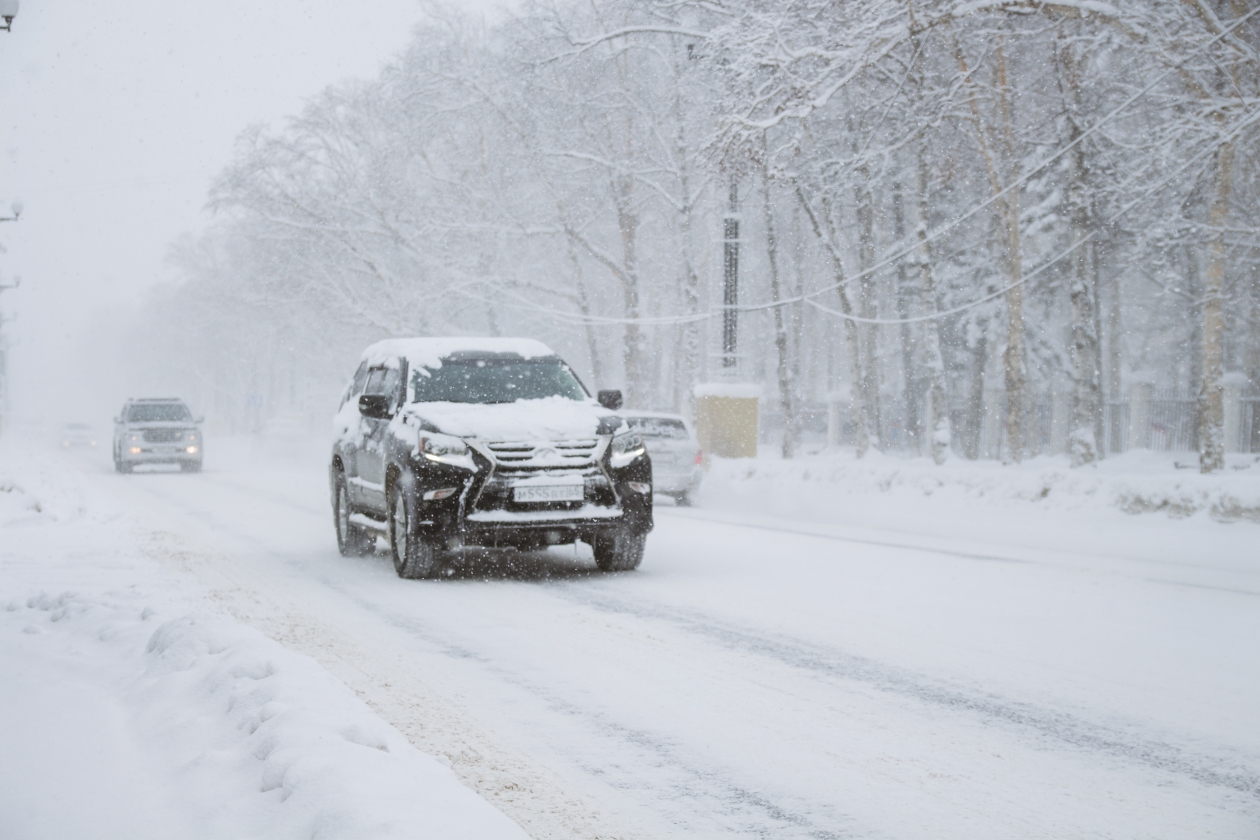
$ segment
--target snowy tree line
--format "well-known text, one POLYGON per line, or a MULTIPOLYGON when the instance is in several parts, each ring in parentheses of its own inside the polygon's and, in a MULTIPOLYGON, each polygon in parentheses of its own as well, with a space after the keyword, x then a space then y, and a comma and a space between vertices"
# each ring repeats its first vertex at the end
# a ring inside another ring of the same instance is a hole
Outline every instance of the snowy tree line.
POLYGON ((688 411, 693 384, 720 376, 723 228, 728 217, 740 221, 740 376, 758 382, 784 421, 783 454, 797 451, 805 410, 841 395, 848 404, 857 453, 887 445, 890 399, 904 406, 913 448, 933 456, 976 455, 987 393, 1002 392, 1006 458, 1024 457, 1033 401, 1049 392, 1071 392, 1070 452, 1075 465, 1101 458, 1103 405, 1136 379, 1196 396, 1201 469, 1222 467, 1222 380, 1232 370, 1260 388, 1260 14, 1243 0, 1158 0, 1121 6, 1090 0, 984 2, 773 0, 558 0, 527 4, 511 18, 489 27, 452 12, 435 16, 378 78, 328 89, 280 129, 251 128, 211 192, 218 224, 172 249, 184 281, 152 301, 143 340, 166 348, 159 361, 224 413, 239 417, 260 400, 324 413, 363 344, 382 335, 519 334, 543 338, 577 366, 592 387, 625 387, 631 405, 688 411))

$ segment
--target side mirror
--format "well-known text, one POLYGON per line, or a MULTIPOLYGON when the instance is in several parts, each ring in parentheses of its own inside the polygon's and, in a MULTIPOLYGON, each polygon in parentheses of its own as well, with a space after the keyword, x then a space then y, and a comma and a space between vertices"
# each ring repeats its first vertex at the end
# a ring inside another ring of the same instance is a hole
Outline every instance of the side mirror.
POLYGON ((611 410, 617 410, 621 408, 623 404, 623 398, 621 390, 599 390, 597 396, 597 400, 600 405, 611 410))
POLYGON ((359 411, 363 416, 375 419, 389 419, 390 398, 386 395, 380 394, 364 394, 359 397, 359 411))
POLYGON ((204 415, 198 415, 193 419, 194 424, 200 424, 204 423, 205 419, 204 415))
POLYGON ((122 424, 123 420, 121 415, 113 417, 113 422, 116 424, 122 424))

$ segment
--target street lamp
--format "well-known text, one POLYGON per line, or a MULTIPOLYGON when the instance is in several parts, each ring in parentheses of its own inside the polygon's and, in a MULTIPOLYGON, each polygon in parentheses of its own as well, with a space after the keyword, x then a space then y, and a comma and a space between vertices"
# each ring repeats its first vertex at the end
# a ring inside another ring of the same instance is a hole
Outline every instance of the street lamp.
POLYGON ((19 8, 19 0, 0 0, 0 16, 4 21, 4 26, 0 27, 5 31, 11 31, 12 20, 17 16, 19 8))

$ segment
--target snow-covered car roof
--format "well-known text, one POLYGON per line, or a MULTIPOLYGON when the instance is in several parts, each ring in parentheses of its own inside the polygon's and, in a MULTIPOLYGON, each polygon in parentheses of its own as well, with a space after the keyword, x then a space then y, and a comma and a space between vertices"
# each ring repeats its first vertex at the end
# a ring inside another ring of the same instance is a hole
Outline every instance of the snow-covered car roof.
POLYGON ((440 367, 443 359, 458 355, 472 355, 483 353, 489 355, 512 354, 527 358, 555 356, 555 352, 537 340, 520 338, 464 337, 432 337, 420 338, 387 339, 368 346, 361 358, 370 365, 383 364, 394 358, 406 358, 410 367, 440 367))

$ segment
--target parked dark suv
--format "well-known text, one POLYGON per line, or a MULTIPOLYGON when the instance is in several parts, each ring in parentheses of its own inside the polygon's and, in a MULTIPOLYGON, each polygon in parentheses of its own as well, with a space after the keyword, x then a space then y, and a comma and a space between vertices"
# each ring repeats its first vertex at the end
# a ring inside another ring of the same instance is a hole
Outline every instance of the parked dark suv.
POLYGON ((443 553, 464 547, 536 549, 583 540, 591 546, 600 570, 632 570, 641 563, 647 534, 652 528, 652 466, 642 438, 615 413, 621 402, 620 391, 601 391, 597 402, 556 353, 537 341, 518 339, 427 338, 383 341, 367 349, 337 412, 329 479, 338 545, 342 555, 370 554, 378 534, 387 537, 397 573, 404 578, 432 577, 443 565, 443 553))

